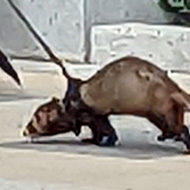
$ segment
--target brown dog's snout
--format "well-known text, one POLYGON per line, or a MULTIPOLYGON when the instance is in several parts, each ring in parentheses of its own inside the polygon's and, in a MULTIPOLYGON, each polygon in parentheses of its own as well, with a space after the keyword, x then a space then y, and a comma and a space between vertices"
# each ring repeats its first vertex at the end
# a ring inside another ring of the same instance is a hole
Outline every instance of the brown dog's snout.
POLYGON ((31 126, 27 126, 22 133, 23 136, 29 136, 31 132, 30 131, 29 129, 31 129, 31 126))
POLYGON ((29 136, 36 133, 37 131, 34 126, 33 127, 32 121, 30 121, 22 133, 23 136, 29 136))
POLYGON ((27 130, 25 129, 22 134, 23 136, 27 136, 28 134, 27 130))

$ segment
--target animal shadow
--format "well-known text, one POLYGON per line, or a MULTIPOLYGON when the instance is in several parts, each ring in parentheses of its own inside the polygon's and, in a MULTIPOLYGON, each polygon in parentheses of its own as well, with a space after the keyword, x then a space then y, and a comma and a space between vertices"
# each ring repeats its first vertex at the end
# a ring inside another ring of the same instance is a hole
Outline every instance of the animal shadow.
POLYGON ((149 132, 145 131, 119 129, 118 132, 119 139, 119 143, 114 147, 102 147, 86 143, 81 141, 81 139, 74 136, 70 134, 58 135, 59 136, 49 137, 43 138, 33 142, 29 142, 22 140, 5 142, 0 144, 0 147, 5 148, 22 149, 36 150, 42 152, 58 152, 90 155, 106 157, 121 157, 131 159, 151 159, 156 158, 169 157, 178 155, 182 154, 183 148, 183 144, 179 142, 175 142, 171 140, 161 143, 156 140, 156 135, 158 135, 153 132, 149 132))

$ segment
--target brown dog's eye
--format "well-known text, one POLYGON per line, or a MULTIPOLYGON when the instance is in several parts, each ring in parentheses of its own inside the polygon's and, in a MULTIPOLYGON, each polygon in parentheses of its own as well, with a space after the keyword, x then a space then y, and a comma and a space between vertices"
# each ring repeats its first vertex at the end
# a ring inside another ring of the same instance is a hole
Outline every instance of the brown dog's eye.
POLYGON ((52 110, 53 109, 47 108, 46 112, 51 112, 52 110))
POLYGON ((38 123, 40 121, 40 117, 37 113, 35 116, 38 123))

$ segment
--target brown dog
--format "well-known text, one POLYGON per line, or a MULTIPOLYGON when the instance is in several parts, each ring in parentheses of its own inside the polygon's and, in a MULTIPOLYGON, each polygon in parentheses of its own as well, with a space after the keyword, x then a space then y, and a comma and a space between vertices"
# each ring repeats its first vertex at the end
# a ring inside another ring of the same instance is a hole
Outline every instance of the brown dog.
POLYGON ((66 111, 69 113, 78 112, 82 112, 82 110, 91 110, 89 113, 95 112, 97 114, 107 116, 111 114, 126 114, 144 117, 157 126, 162 131, 162 135, 157 139, 162 140, 169 138, 173 138, 183 141, 188 149, 190 149, 190 138, 188 130, 183 121, 184 110, 190 108, 190 98, 188 94, 178 87, 178 85, 171 80, 164 71, 147 61, 134 57, 125 57, 113 62, 109 64, 99 71, 87 81, 79 82, 73 80, 69 80, 69 86, 64 100, 66 107, 66 111))
POLYGON ((40 106, 35 112, 31 120, 27 125, 24 130, 23 133, 24 136, 28 136, 32 138, 35 138, 43 136, 50 136, 63 133, 70 132, 70 131, 74 132, 77 136, 80 134, 82 126, 88 124, 92 132, 92 138, 90 139, 83 139, 84 142, 87 142, 99 145, 106 146, 104 145, 111 146, 115 144, 111 143, 112 142, 116 143, 117 137, 114 130, 107 119, 107 117, 97 116, 96 115, 95 120, 91 120, 91 119, 88 115, 83 112, 80 116, 78 116, 79 119, 77 120, 69 115, 65 112, 65 107, 60 100, 56 98, 52 98, 52 100, 40 106))

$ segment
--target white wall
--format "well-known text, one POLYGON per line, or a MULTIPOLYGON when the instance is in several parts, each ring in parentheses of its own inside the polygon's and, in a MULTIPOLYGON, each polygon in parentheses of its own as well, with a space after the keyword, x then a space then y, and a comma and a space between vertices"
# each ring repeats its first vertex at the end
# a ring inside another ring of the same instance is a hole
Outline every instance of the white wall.
POLYGON ((169 14, 164 13, 161 9, 158 4, 158 0, 86 0, 85 3, 85 33, 86 37, 85 46, 86 50, 90 53, 90 49, 91 45, 89 40, 91 27, 94 26, 104 24, 117 24, 129 22, 142 22, 151 24, 152 23, 157 23, 161 24, 170 22, 172 20, 173 16, 169 14))
POLYGON ((82 44, 84 35, 83 34, 84 29, 83 28, 83 0, 66 0, 62 1, 58 0, 47 0, 49 1, 39 0, 26 1, 16 0, 20 5, 21 10, 29 17, 31 21, 47 41, 59 52, 69 52, 79 54, 82 52, 82 44))
MULTIPOLYGON (((58 0, 50 0, 46 1, 42 0, 32 0, 28 1, 18 0, 14 0, 14 2, 23 12, 28 18, 33 25, 39 32, 43 37, 56 51, 60 52, 69 53, 77 55, 82 55, 83 49, 84 36, 83 21, 83 0, 66 0, 62 1, 58 0)), ((26 50, 32 51, 36 50, 36 46, 34 42, 32 42, 33 38, 29 38, 28 33, 25 27, 21 24, 16 14, 12 11, 7 3, 4 2, 7 0, 2 0, 0 3, 0 25, 1 29, 0 38, 0 45, 7 49, 11 49, 15 51, 19 54, 26 50), (8 24, 11 23, 11 25, 8 24)))
MULTIPOLYGON (((73 54, 80 58, 83 57, 84 49, 90 52, 90 30, 92 25, 122 23, 128 21, 140 21, 150 23, 166 23, 168 20, 163 13, 157 4, 158 0, 116 0, 45 0, 13 0, 16 5, 19 6, 35 27, 51 45, 55 49, 59 52, 73 54)), ((0 46, 7 50, 16 52, 18 54, 22 54, 28 52, 32 53, 39 52, 38 44, 33 41, 26 29, 11 9, 5 0, 1 0, 0 5, 0 46)))
POLYGON ((135 23, 125 23, 127 24, 109 25, 95 26, 92 30, 92 34, 91 38, 92 44, 92 49, 91 60, 101 65, 124 56, 129 55, 137 56, 145 59, 151 61, 161 67, 167 69, 186 69, 190 70, 190 28, 184 27, 164 25, 150 25, 135 23))
POLYGON ((16 18, 13 12, 10 8, 8 4, 7 5, 6 0, 1 0, 0 5, 0 47, 8 51, 14 52, 21 53, 26 49, 28 49, 31 51, 35 51, 37 47, 30 37, 30 36, 26 30, 24 30, 24 28, 22 24, 19 19, 16 18))

